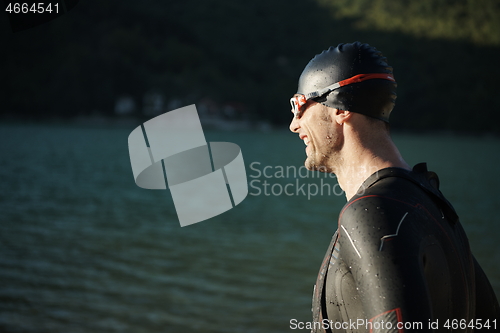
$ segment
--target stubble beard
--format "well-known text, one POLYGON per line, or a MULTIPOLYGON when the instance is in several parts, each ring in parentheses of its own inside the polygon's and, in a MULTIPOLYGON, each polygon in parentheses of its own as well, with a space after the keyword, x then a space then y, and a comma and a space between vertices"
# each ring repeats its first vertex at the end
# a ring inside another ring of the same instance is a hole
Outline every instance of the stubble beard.
MULTIPOLYGON (((339 128, 335 129, 335 127, 330 127, 330 129, 323 139, 324 140, 319 148, 314 141, 309 153, 304 164, 307 169, 313 171, 318 171, 328 173, 335 173, 336 165, 342 160, 340 153, 344 144, 344 139, 339 128)), ((328 111, 326 105, 322 110, 321 121, 327 124, 334 123, 328 111)))
POLYGON ((315 146, 305 160, 304 164, 307 169, 311 171, 318 171, 326 173, 335 173, 336 166, 339 164, 342 159, 340 155, 340 152, 343 146, 343 139, 337 135, 332 135, 330 140, 331 144, 325 146, 324 152, 317 151, 315 146))
POLYGON ((304 164, 307 169, 311 171, 317 171, 325 173, 333 173, 333 169, 328 162, 328 155, 327 155, 320 159, 319 159, 315 156, 310 156, 306 159, 304 164))

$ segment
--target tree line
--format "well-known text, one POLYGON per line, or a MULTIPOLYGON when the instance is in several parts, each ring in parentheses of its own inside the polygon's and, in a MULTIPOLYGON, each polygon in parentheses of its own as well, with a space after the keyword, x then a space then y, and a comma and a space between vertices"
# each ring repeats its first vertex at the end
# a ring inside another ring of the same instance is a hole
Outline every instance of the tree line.
POLYGON ((398 97, 392 117, 393 127, 404 129, 442 129, 477 132, 486 131, 500 133, 500 101, 496 96, 499 89, 500 21, 499 0, 468 1, 424 0, 419 1, 359 0, 258 0, 247 2, 223 0, 119 1, 102 0, 98 2, 82 1, 66 14, 49 23, 24 31, 12 33, 5 15, 0 17, 0 35, 4 51, 0 52, 2 80, 0 92, 0 113, 31 119, 44 119, 52 117, 71 117, 96 113, 113 116, 115 102, 121 96, 131 96, 140 104, 147 92, 155 91, 188 104, 208 98, 217 101, 244 104, 255 119, 266 119, 276 124, 283 124, 290 119, 288 100, 296 90, 298 77, 311 57, 332 45, 359 40, 371 44, 384 53, 393 67, 398 84, 398 97))

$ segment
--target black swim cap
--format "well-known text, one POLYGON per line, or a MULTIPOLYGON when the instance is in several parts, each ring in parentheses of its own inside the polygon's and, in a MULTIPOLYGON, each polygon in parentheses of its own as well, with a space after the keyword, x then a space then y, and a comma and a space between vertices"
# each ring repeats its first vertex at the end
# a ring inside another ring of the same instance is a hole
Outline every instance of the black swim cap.
MULTIPOLYGON (((300 77, 297 94, 302 94, 306 95, 320 90, 333 84, 353 77, 360 74, 383 73, 392 75, 392 68, 387 64, 386 59, 379 51, 367 44, 356 42, 347 44, 340 44, 336 47, 331 47, 313 58, 305 68, 300 77)), ((396 97, 396 82, 385 79, 375 78, 343 86, 322 97, 313 99, 329 107, 358 113, 389 122, 389 116, 394 106, 396 97)))

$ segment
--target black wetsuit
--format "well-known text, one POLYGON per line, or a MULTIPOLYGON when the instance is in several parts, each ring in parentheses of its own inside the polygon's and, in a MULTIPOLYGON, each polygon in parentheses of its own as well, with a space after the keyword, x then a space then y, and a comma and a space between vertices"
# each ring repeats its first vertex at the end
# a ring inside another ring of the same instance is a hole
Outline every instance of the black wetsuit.
POLYGON ((499 305, 489 281, 471 253, 466 235, 454 210, 438 189, 438 180, 435 174, 427 171, 425 164, 419 164, 411 172, 400 168, 389 168, 381 170, 369 177, 362 185, 363 192, 351 198, 340 213, 338 229, 333 238, 320 270, 314 291, 312 308, 314 322, 320 323, 313 328, 312 332, 431 332, 438 325, 434 332, 448 332, 446 325, 458 327, 452 332, 477 332, 479 327, 489 319, 489 328, 483 332, 500 332, 500 312, 499 305), (468 327, 462 328, 465 321, 468 327))

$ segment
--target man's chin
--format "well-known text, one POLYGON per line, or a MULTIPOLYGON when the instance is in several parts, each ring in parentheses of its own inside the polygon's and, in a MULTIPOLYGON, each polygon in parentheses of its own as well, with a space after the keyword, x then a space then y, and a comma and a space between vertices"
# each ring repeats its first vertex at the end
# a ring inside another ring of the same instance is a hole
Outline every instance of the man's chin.
POLYGON ((309 157, 305 160, 304 165, 309 171, 317 171, 321 169, 321 168, 314 160, 309 157))
POLYGON ((311 171, 314 171, 314 164, 310 157, 307 157, 304 163, 305 168, 311 171))
POLYGON ((310 157, 309 157, 305 160, 304 165, 309 171, 317 171, 326 173, 330 173, 331 172, 326 166, 316 162, 315 160, 310 157))

